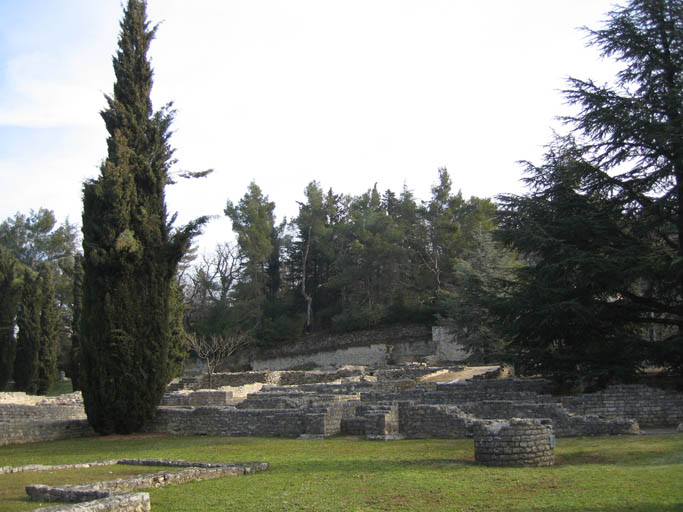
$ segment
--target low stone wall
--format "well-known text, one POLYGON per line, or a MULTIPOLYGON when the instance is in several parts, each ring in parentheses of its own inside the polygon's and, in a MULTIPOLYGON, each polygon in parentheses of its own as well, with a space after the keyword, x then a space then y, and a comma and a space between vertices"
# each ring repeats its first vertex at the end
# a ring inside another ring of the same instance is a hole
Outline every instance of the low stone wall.
POLYGON ((12 404, 0 404, 0 421, 16 421, 39 420, 56 420, 79 419, 85 419, 85 413, 82 405, 66 405, 48 404, 34 405, 12 404))
POLYGON ((311 365, 322 367, 338 366, 347 364, 352 365, 360 365, 364 364, 376 366, 387 365, 391 354, 386 344, 371 344, 373 345, 341 348, 335 350, 284 356, 270 359, 254 360, 251 365, 255 370, 268 369, 274 370, 292 368, 300 366, 311 365))
POLYGON ((219 405, 227 405, 229 400, 233 397, 232 392, 223 390, 205 389, 200 390, 181 392, 183 391, 168 393, 164 394, 161 405, 166 406, 180 406, 219 405))
POLYGON ((683 420, 683 394, 672 391, 667 391, 640 385, 622 385, 609 387, 602 392, 560 398, 560 402, 571 412, 575 414, 600 416, 606 418, 635 418, 641 426, 675 426, 683 420))
POLYGON ((119 464, 150 466, 161 466, 185 469, 175 472, 160 472, 153 474, 78 485, 53 486, 39 485, 28 485, 26 491, 30 500, 51 502, 56 501, 76 502, 76 504, 41 508, 36 510, 53 512, 82 511, 144 512, 151 510, 149 495, 145 493, 130 493, 135 490, 198 481, 241 475, 268 469, 268 463, 257 462, 241 464, 201 463, 160 459, 121 459, 82 464, 51 466, 27 466, 11 469, 15 472, 77 468, 95 466, 119 464))
POLYGON ((443 405, 429 405, 407 402, 400 404, 399 410, 400 426, 400 433, 408 438, 463 438, 471 436, 471 428, 472 419, 459 408, 455 406, 443 405))
POLYGON ((393 345, 430 342, 432 338, 431 328, 423 325, 395 325, 379 329, 355 331, 346 333, 319 333, 310 335, 299 341, 267 350, 259 349, 259 355, 253 359, 264 360, 277 359, 283 356, 289 357, 317 353, 323 351, 334 351, 341 348, 370 346, 376 344, 393 345))
POLYGON ((554 464, 554 442, 551 421, 540 419, 518 419, 514 418, 509 421, 478 422, 474 428, 475 461, 481 464, 492 466, 550 466, 554 464))
POLYGON ((560 403, 546 403, 503 401, 482 401, 466 403, 459 406, 463 411, 474 417, 484 419, 504 419, 517 417, 528 418, 547 418, 551 420, 555 434, 559 437, 569 437, 603 435, 639 434, 640 430, 638 422, 631 418, 604 418, 592 415, 574 415, 568 411, 560 403))
POLYGON ((341 403, 333 404, 320 405, 307 408, 305 412, 305 432, 298 436, 303 439, 321 439, 341 433, 341 422, 344 415, 348 414, 349 405, 341 403))
POLYGON ((364 411, 365 423, 365 435, 367 440, 394 440, 402 438, 399 432, 400 423, 399 418, 399 409, 398 405, 392 404, 383 404, 385 405, 370 406, 364 411))
POLYGON ((207 406, 203 407, 158 407, 154 420, 145 425, 144 431, 180 435, 211 435, 234 436, 278 437, 297 437, 305 432, 305 412, 299 409, 284 410, 258 410, 252 409, 244 410, 228 407, 207 406))
POLYGON ((81 420, 57 420, 51 421, 31 420, 25 421, 17 420, 0 422, 0 446, 4 445, 30 443, 86 437, 95 435, 87 420, 83 419, 81 420))
POLYGON ((77 438, 94 435, 93 431, 89 425, 82 405, 60 405, 52 403, 35 405, 11 404, 0 404, 0 446, 4 445, 77 438))
POLYGON ((144 431, 149 432, 167 433, 177 435, 209 435, 267 437, 288 437, 293 438, 303 436, 322 438, 341 433, 341 417, 353 415, 351 410, 355 408, 355 404, 340 402, 335 403, 317 404, 297 408, 279 409, 238 409, 234 407, 158 407, 155 419, 144 427, 144 431))
POLYGON ((61 505, 37 508, 34 512, 147 512, 151 511, 151 503, 148 493, 128 493, 117 495, 73 505, 61 505))

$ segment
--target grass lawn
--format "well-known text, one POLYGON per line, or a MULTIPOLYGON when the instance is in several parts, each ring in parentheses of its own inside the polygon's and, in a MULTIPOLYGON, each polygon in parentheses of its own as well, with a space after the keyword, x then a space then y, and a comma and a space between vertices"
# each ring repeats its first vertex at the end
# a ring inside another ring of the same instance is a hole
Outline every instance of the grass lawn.
MULTIPOLYGON (((660 436, 636 436, 559 439, 556 451, 556 466, 543 468, 487 468, 473 464, 473 440, 412 440, 388 442, 373 442, 342 438, 319 441, 303 441, 282 439, 154 436, 150 437, 107 437, 0 447, 0 466, 7 465, 72 463, 123 457, 151 457, 220 462, 268 461, 272 465, 270 470, 252 475, 168 487, 150 490, 153 511, 373 511, 581 511, 590 512, 633 511, 664 512, 683 511, 683 434, 660 436)), ((30 473, 30 483, 64 482, 76 471, 58 471, 46 479, 44 473, 30 473)), ((0 511, 29 510, 34 504, 9 499, 0 494, 0 511)), ((0 475, 0 491, 13 485, 17 475, 0 475)))

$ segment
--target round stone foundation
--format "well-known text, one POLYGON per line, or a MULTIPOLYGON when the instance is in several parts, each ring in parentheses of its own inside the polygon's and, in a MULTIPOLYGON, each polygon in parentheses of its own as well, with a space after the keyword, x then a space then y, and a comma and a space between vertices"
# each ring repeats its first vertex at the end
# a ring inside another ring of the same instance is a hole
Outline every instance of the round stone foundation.
POLYGON ((551 466, 554 462, 554 437, 551 419, 524 419, 514 418, 510 420, 483 420, 474 427, 475 459, 477 463, 492 466, 551 466))

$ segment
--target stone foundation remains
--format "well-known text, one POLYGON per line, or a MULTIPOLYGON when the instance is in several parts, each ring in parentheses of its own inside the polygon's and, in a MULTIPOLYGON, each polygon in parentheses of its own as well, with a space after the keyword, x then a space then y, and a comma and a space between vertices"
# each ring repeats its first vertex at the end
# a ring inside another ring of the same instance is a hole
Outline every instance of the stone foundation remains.
POLYGON ((268 463, 261 462, 238 464, 204 463, 158 459, 122 459, 82 464, 53 466, 27 466, 16 468, 0 468, 5 472, 39 471, 119 464, 183 468, 175 472, 164 471, 152 474, 79 485, 69 485, 54 487, 43 485, 30 485, 25 488, 31 501, 62 502, 73 502, 78 504, 40 508, 36 510, 53 512, 80 511, 143 512, 151 510, 148 494, 130 492, 142 489, 233 476, 243 475, 268 469, 268 463))
MULTIPOLYGON (((638 434, 640 425, 673 428, 683 421, 683 394, 635 385, 610 387, 598 393, 564 397, 551 396, 549 383, 541 379, 481 379, 440 383, 422 380, 461 367, 431 367, 422 363, 376 369, 364 367, 345 367, 331 371, 288 371, 215 374, 216 384, 228 384, 226 388, 211 390, 178 389, 185 383, 191 388, 202 383, 200 377, 178 381, 173 392, 167 393, 153 420, 145 427, 145 431, 181 435, 203 435, 323 438, 339 434, 362 436, 371 439, 426 438, 432 437, 451 438, 472 437, 478 422, 513 418, 550 419, 557 437, 597 435, 638 434)), ((64 404, 14 405, 0 404, 0 444, 27 442, 91 435, 82 407, 69 402, 64 404)))
POLYGON ((95 434, 87 421, 82 405, 50 403, 33 405, 0 404, 0 446, 4 445, 84 437, 95 434))
POLYGON ((525 419, 513 418, 508 421, 481 421, 475 426, 474 433, 475 461, 480 464, 492 466, 550 466, 554 464, 554 439, 551 420, 537 419, 525 419))

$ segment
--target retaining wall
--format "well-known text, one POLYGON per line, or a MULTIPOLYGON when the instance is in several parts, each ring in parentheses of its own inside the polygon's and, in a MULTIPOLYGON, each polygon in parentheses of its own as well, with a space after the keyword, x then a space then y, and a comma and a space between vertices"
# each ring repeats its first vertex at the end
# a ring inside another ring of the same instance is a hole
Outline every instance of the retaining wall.
POLYGON ((50 420, 44 421, 40 420, 14 421, 0 422, 0 445, 19 444, 35 442, 39 442, 86 437, 96 435, 86 420, 50 420))
POLYGON ((240 410, 229 407, 207 406, 203 407, 159 407, 153 420, 146 425, 144 431, 149 432, 166 433, 178 435, 212 435, 235 436, 282 437, 296 437, 305 431, 305 413, 300 409, 266 410, 240 410))
POLYGON ((17 444, 75 438, 95 435, 87 421, 82 405, 61 405, 51 404, 29 405, 0 404, 0 445, 17 444))
POLYGON ((572 413, 583 415, 595 415, 607 418, 635 418, 641 426, 674 426, 683 421, 683 394, 672 391, 667 391, 640 385, 622 385, 609 387, 602 392, 560 398, 560 402, 572 413))

